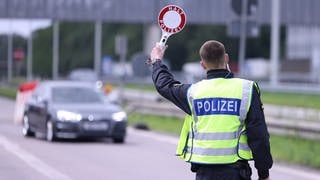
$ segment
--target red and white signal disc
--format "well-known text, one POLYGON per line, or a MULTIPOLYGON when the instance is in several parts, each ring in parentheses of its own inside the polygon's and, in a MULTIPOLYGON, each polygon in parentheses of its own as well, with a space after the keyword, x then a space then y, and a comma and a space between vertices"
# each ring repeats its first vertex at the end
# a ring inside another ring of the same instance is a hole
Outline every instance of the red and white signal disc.
POLYGON ((161 29, 166 32, 172 34, 180 32, 184 27, 186 23, 186 15, 182 8, 178 7, 180 6, 172 5, 168 5, 161 10, 158 17, 158 23, 161 29))
POLYGON ((162 37, 160 41, 160 45, 163 46, 164 46, 169 36, 170 36, 173 34, 180 32, 184 27, 186 23, 186 15, 183 9, 178 6, 174 5, 167 5, 169 6, 165 6, 160 12, 158 18, 158 22, 159 26, 162 30, 162 37))

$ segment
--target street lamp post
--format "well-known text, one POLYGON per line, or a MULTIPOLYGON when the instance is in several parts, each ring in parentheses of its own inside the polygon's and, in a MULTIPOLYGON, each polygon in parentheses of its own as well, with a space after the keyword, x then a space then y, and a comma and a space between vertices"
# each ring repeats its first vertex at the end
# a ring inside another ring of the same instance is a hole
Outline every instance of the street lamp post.
POLYGON ((13 47, 13 37, 11 32, 9 32, 8 35, 8 39, 7 56, 7 81, 10 82, 12 81, 12 75, 13 73, 12 74, 13 64, 13 54, 12 56, 13 50, 12 51, 13 47))
POLYGON ((32 68, 33 64, 32 60, 33 54, 32 55, 33 51, 33 34, 31 30, 30 35, 28 39, 27 46, 28 46, 27 51, 27 80, 30 81, 33 79, 32 70, 33 72, 32 68))
POLYGON ((59 21, 54 21, 53 24, 53 60, 52 73, 52 77, 54 80, 58 79, 59 65, 59 21))
POLYGON ((239 51, 239 60, 238 64, 239 68, 239 75, 241 78, 244 74, 245 60, 246 44, 247 28, 247 14, 248 0, 242 0, 241 6, 241 10, 240 27, 240 34, 239 51))
POLYGON ((272 0, 271 13, 271 63, 270 61, 271 69, 271 79, 270 77, 271 84, 272 86, 276 86, 278 83, 278 79, 279 59, 279 53, 280 33, 280 1, 278 0, 272 0))
POLYGON ((95 73, 96 73, 99 78, 101 74, 101 52, 102 34, 102 22, 100 21, 96 21, 95 23, 94 46, 94 67, 95 73))

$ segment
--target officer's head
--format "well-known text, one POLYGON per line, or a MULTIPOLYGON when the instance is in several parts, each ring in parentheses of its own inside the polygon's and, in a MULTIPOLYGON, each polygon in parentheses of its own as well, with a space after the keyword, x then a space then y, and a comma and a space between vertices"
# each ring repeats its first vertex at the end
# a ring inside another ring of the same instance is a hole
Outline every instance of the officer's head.
POLYGON ((223 44, 217 41, 213 40, 208 40, 210 41, 206 41, 201 47, 199 52, 201 59, 200 63, 202 67, 206 70, 217 69, 225 69, 227 66, 229 59, 228 54, 226 54, 225 49, 223 44))

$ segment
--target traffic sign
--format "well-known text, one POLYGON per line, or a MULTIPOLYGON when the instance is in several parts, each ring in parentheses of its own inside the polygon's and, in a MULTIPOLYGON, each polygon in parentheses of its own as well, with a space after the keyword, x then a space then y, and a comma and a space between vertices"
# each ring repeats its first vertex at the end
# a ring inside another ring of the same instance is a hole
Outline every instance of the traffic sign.
POLYGON ((24 59, 25 58, 25 54, 22 48, 16 48, 13 53, 13 56, 16 61, 20 61, 24 59))
POLYGON ((186 15, 183 9, 178 6, 174 5, 167 5, 169 6, 165 6, 160 12, 158 18, 158 22, 159 26, 162 30, 162 36, 160 42, 160 46, 165 46, 167 39, 173 34, 180 32, 184 27, 186 23, 186 15))

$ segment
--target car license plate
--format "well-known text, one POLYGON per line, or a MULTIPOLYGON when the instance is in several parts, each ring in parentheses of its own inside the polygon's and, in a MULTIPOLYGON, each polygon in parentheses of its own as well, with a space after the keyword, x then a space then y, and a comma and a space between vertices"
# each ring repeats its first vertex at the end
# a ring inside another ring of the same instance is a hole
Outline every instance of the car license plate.
POLYGON ((86 122, 83 124, 83 128, 86 130, 107 130, 108 128, 108 124, 106 123, 98 122, 100 123, 96 122, 86 122))

